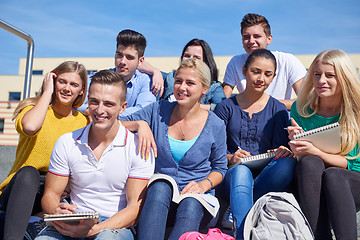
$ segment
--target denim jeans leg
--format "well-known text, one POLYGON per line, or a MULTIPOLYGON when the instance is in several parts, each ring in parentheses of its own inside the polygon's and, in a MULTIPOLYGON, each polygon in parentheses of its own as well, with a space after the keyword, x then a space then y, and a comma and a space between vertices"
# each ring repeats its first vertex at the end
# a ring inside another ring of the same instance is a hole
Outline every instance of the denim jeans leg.
POLYGON ((182 234, 191 231, 199 231, 199 227, 204 215, 204 211, 206 211, 202 205, 199 201, 193 198, 184 198, 179 204, 177 208, 176 217, 175 223, 172 231, 169 237, 169 240, 175 240, 179 239, 182 234))
POLYGON ((235 223, 234 234, 236 237, 236 239, 243 239, 243 235, 244 221, 246 216, 248 212, 251 208, 253 204, 253 176, 249 168, 243 165, 239 165, 234 167, 229 170, 227 174, 230 174, 230 206, 232 210, 234 222, 235 223))
POLYGON ((131 230, 127 228, 122 228, 120 229, 109 229, 101 231, 96 237, 95 240, 134 240, 134 236, 131 230))
POLYGON ((61 235, 55 228, 51 226, 47 226, 47 227, 43 229, 35 239, 36 240, 71 240, 76 238, 73 238, 61 235))
POLYGON ((171 202, 172 196, 172 186, 167 181, 159 180, 150 185, 148 189, 147 194, 143 208, 141 212, 137 232, 137 239, 140 240, 152 240, 164 239, 167 218, 171 202))
POLYGON ((269 192, 275 192, 288 191, 292 180, 293 180, 295 168, 297 162, 296 158, 286 157, 284 158, 280 158, 276 160, 273 159, 262 171, 254 180, 254 191, 253 196, 255 201, 262 196, 269 192))

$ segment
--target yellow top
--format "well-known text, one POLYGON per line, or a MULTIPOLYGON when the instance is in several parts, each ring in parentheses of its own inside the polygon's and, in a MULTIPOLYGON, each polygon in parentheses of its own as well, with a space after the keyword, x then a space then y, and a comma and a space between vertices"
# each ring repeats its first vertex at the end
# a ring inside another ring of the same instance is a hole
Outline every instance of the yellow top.
POLYGON ((22 124, 21 124, 23 117, 33 106, 27 106, 20 112, 15 121, 16 130, 20 134, 19 141, 16 152, 16 157, 13 165, 7 178, 1 183, 0 188, 1 192, 3 190, 17 171, 24 166, 32 166, 41 171, 47 171, 52 150, 58 138, 65 133, 74 131, 85 126, 89 123, 88 118, 78 111, 72 117, 62 117, 54 112, 50 106, 48 110, 42 127, 33 135, 29 135, 24 132, 22 124))

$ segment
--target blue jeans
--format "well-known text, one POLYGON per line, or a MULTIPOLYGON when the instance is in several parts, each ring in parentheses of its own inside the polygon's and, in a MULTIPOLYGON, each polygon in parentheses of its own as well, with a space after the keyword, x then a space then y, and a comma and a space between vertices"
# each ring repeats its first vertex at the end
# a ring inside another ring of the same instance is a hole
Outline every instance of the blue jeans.
MULTIPOLYGON (((54 227, 50 226, 48 226, 39 233, 39 235, 34 239, 39 240, 86 240, 90 239, 101 240, 134 240, 135 238, 133 232, 130 228, 112 229, 107 229, 102 231, 94 238, 74 238, 66 236, 61 235, 54 227)), ((105 220, 108 218, 104 217, 100 217, 100 222, 105 220)))
POLYGON ((167 181, 159 180, 150 185, 148 189, 146 199, 141 213, 137 231, 137 239, 140 240, 146 239, 147 240, 155 240, 164 239, 166 227, 173 226, 172 230, 169 237, 170 240, 177 240, 183 233, 191 231, 199 231, 199 227, 204 215, 209 215, 200 203, 195 198, 187 198, 183 200, 177 205, 172 202, 172 196, 173 190, 171 185, 167 181))
POLYGON ((288 191, 292 181, 295 167, 297 162, 295 158, 286 157, 284 158, 280 158, 276 160, 273 159, 254 179, 253 174, 249 168, 244 165, 239 165, 228 170, 228 171, 220 187, 222 191, 225 191, 226 198, 230 201, 230 207, 231 207, 235 224, 234 235, 236 235, 236 239, 243 239, 243 234, 244 222, 247 214, 255 201, 268 192, 275 192, 288 191))

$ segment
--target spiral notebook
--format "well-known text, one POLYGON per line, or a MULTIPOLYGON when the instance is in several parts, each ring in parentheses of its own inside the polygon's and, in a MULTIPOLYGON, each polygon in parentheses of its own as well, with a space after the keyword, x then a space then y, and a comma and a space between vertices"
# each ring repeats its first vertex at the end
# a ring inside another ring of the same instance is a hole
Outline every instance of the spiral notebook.
POLYGON ((338 122, 331 124, 314 129, 298 134, 294 135, 294 140, 305 140, 311 142, 314 146, 323 151, 327 153, 334 154, 338 154, 341 150, 341 144, 340 127, 338 122))
POLYGON ((230 166, 230 168, 238 165, 242 164, 246 166, 252 170, 259 170, 265 167, 271 160, 275 155, 275 152, 269 152, 261 154, 260 154, 243 158, 242 158, 235 164, 230 166))
POLYGON ((81 213, 61 214, 44 214, 44 220, 48 226, 49 226, 53 225, 50 223, 53 221, 63 221, 69 224, 75 225, 79 223, 79 220, 84 219, 92 219, 97 222, 98 222, 99 218, 99 214, 96 212, 83 212, 81 213))

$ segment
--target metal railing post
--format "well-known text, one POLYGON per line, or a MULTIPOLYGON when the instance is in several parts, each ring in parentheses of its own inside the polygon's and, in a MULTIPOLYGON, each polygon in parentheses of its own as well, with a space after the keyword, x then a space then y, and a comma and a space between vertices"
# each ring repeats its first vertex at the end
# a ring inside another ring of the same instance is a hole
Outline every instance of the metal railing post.
POLYGON ((34 52, 34 42, 31 36, 28 34, 15 27, 4 21, 0 19, 0 27, 6 30, 11 33, 15 34, 15 35, 24 39, 27 41, 27 57, 26 66, 25 77, 24 88, 23 99, 29 98, 30 94, 30 89, 31 83, 32 71, 34 52))

